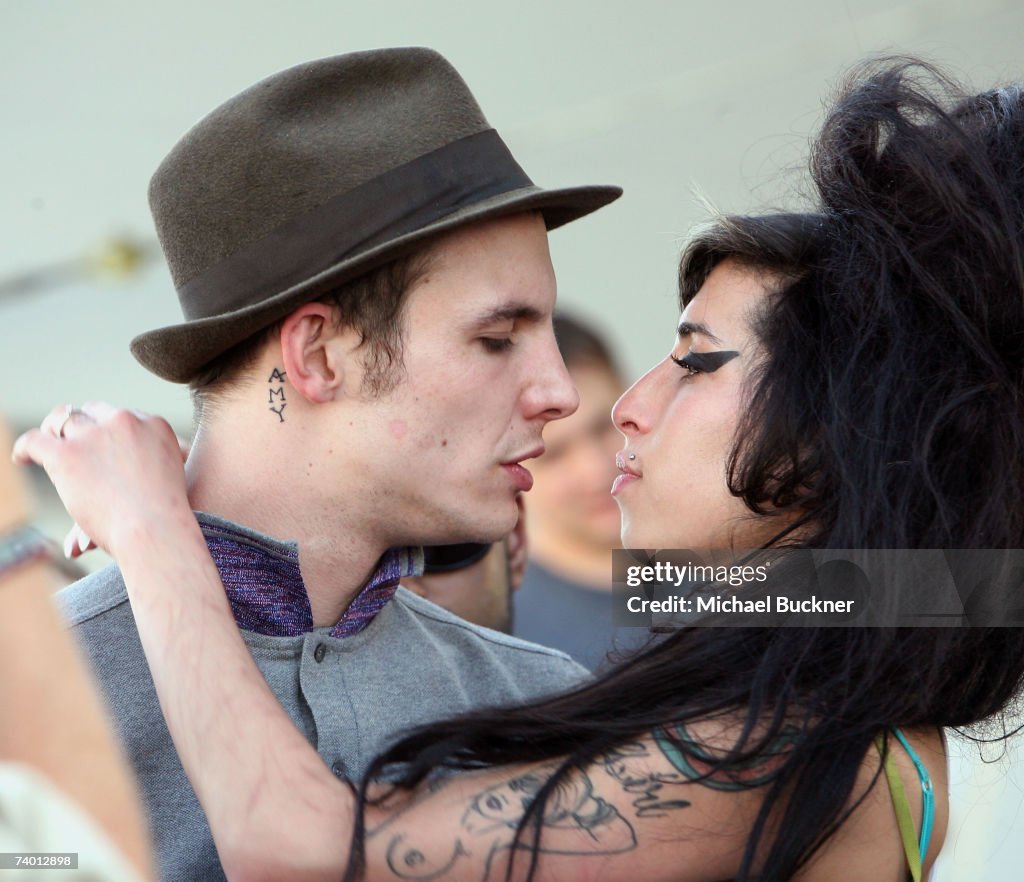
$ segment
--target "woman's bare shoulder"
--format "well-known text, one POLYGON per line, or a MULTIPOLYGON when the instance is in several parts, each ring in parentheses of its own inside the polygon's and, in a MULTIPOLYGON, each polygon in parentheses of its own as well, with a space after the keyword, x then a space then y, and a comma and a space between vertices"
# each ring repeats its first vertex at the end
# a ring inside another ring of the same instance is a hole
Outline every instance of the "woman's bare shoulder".
MULTIPOLYGON (((852 880, 903 882, 909 874, 889 786, 881 768, 879 752, 872 746, 865 755, 849 806, 864 797, 840 829, 825 845, 799 876, 800 882, 828 882, 837 878, 852 880)), ((949 812, 946 746, 940 729, 929 728, 904 731, 905 737, 927 770, 934 800, 934 823, 922 874, 926 878, 945 838, 949 812)), ((923 794, 920 777, 912 758, 895 737, 889 737, 889 745, 913 818, 915 835, 920 835, 923 813, 923 794)))

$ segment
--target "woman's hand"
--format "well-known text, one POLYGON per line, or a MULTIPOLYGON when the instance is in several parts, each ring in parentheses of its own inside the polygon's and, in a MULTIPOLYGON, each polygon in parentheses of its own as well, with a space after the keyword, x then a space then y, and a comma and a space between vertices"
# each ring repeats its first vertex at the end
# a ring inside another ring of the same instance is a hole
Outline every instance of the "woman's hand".
POLYGON ((161 418, 118 408, 104 402, 93 402, 76 409, 66 405, 55 407, 37 428, 22 434, 14 444, 13 459, 20 463, 36 462, 45 469, 76 525, 65 546, 71 555, 84 552, 92 541, 116 557, 118 548, 140 530, 157 530, 171 517, 189 511, 183 464, 183 450, 171 427, 161 418))

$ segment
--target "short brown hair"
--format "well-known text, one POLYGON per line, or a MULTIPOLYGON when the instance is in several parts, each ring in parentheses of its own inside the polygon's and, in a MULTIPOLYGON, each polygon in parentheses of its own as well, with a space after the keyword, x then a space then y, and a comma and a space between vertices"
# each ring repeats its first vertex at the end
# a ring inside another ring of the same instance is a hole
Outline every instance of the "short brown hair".
MULTIPOLYGON (((366 274, 328 291, 314 299, 337 309, 337 326, 348 325, 360 333, 360 346, 365 346, 363 391, 370 396, 377 396, 390 390, 396 384, 402 359, 402 313, 408 292, 429 270, 431 251, 428 247, 388 263, 366 274)), ((207 363, 189 384, 196 424, 200 423, 203 417, 231 385, 238 383, 245 372, 252 368, 265 346, 278 335, 284 320, 281 319, 207 363)))

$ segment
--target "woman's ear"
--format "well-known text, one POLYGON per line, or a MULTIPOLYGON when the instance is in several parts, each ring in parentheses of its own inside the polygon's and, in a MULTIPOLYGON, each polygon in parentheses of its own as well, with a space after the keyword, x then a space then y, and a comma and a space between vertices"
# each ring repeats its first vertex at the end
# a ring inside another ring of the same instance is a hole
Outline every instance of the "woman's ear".
POLYGON ((288 381, 295 391, 311 403, 323 403, 333 400, 343 391, 346 374, 356 368, 354 349, 358 347, 358 335, 348 328, 337 326, 335 310, 329 305, 311 301, 291 313, 281 324, 280 341, 284 370, 288 381), (355 345, 350 341, 349 337, 355 338, 355 345))

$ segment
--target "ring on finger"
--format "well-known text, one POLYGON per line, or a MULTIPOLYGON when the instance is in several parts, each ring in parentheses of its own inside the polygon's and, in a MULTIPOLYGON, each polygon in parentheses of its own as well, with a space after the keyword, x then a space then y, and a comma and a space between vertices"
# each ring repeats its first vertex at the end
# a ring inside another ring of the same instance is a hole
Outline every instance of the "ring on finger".
POLYGON ((77 415, 83 413, 81 409, 69 404, 65 406, 65 415, 64 419, 60 425, 58 432, 58 437, 62 439, 66 438, 65 429, 70 420, 77 415))

